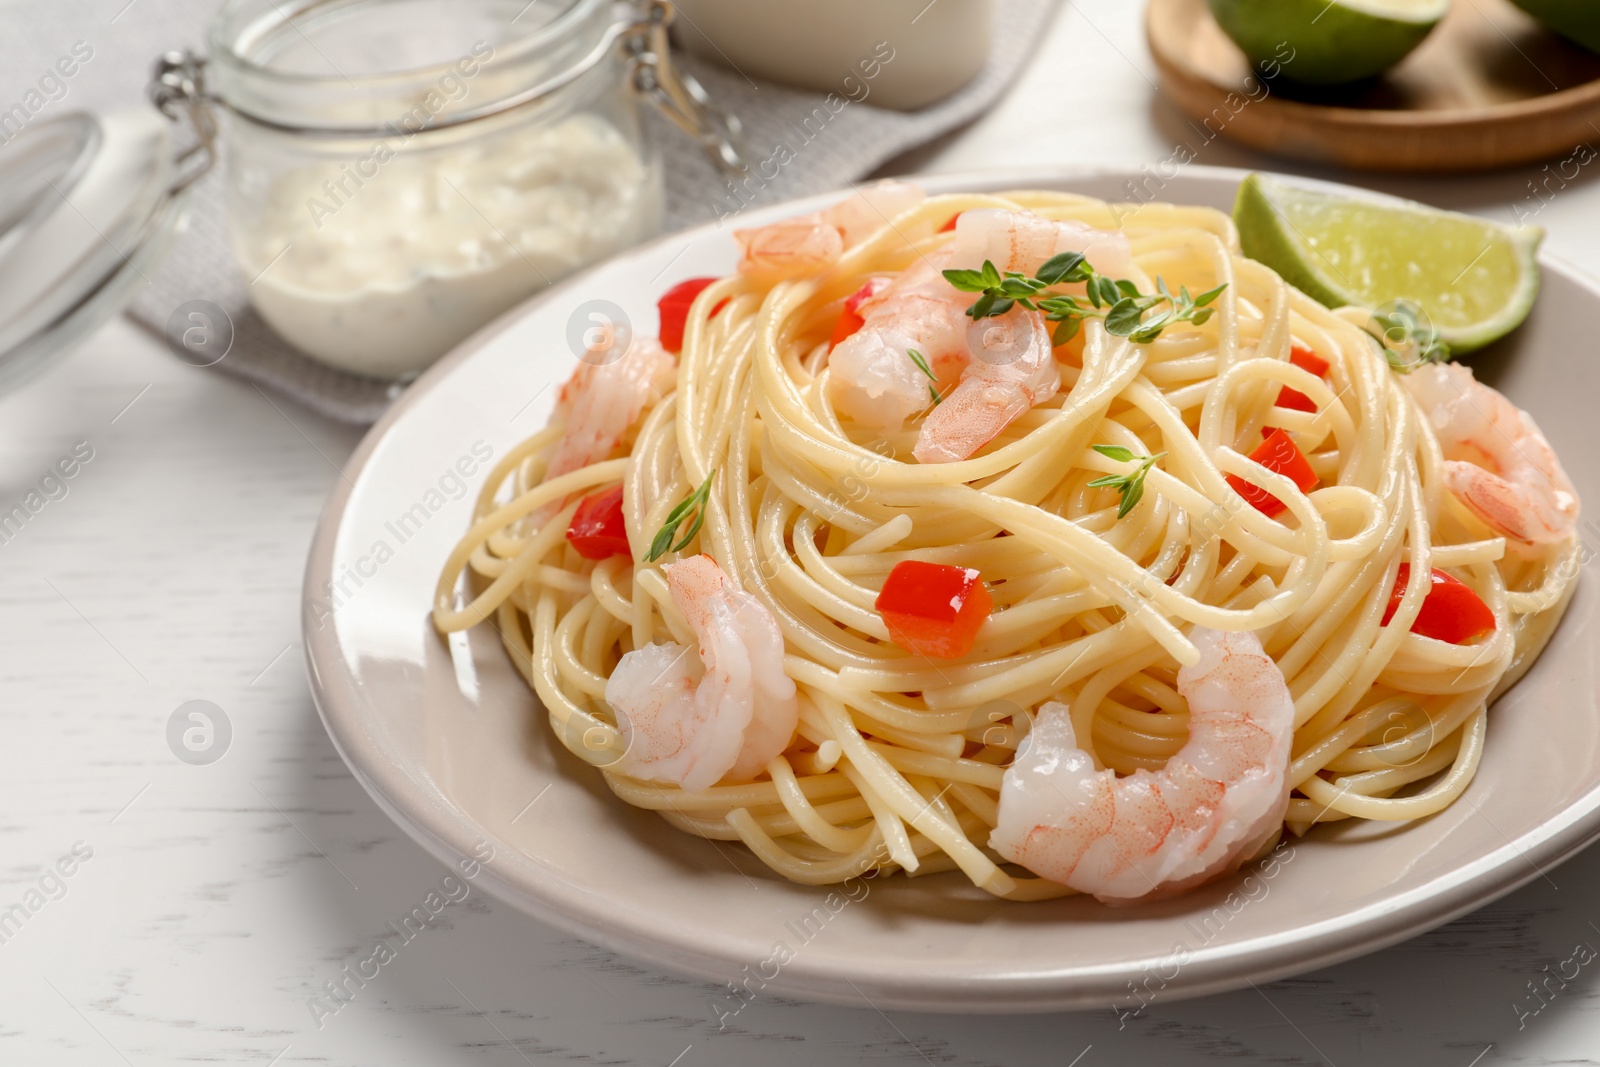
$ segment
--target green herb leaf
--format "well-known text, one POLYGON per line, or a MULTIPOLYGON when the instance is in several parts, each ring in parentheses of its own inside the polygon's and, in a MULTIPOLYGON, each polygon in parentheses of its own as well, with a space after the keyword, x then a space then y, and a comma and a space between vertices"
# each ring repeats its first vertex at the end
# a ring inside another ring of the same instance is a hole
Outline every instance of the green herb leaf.
MULTIPOLYGON (((1086 295, 1093 307, 1098 309, 1108 305, 1101 288, 1102 276, 1097 275, 1088 280, 1086 287, 1086 295)), ((1115 303, 1115 297, 1108 303, 1115 303)))
POLYGON ((646 562, 653 562, 670 550, 672 537, 676 531, 676 526, 664 526, 653 539, 651 548, 646 557, 646 562))
POLYGON ((1144 472, 1140 473, 1128 485, 1128 491, 1122 494, 1122 503, 1117 508, 1117 518, 1125 518, 1144 498, 1144 472))
POLYGON ((1066 314, 1080 313, 1084 308, 1077 298, 1069 295, 1057 295, 1043 298, 1037 301, 1039 308, 1058 318, 1066 314))
POLYGON ((1087 277, 1086 272, 1080 277, 1073 276, 1088 269, 1084 255, 1076 252, 1065 252, 1050 258, 1037 270, 1035 277, 1046 286, 1072 281, 1080 281, 1087 277))
POLYGON ((1131 512, 1142 499, 1146 478, 1149 472, 1167 453, 1161 452, 1151 456, 1141 456, 1122 446, 1096 444, 1092 446, 1093 450, 1118 462, 1138 462, 1139 466, 1132 473, 1103 475, 1087 483, 1090 488, 1117 488, 1120 500, 1117 516, 1119 520, 1131 512))
POLYGON ((952 286, 961 291, 972 292, 982 292, 986 284, 980 272, 967 269, 947 269, 942 272, 945 278, 952 286))
POLYGON ((1136 343, 1149 343, 1157 338, 1176 313, 1172 310, 1168 310, 1144 321, 1128 335, 1130 340, 1136 343))
POLYGON ((1408 373, 1417 366, 1427 363, 1448 361, 1451 357, 1450 349, 1440 338, 1421 306, 1410 300, 1402 299, 1395 301, 1385 309, 1374 313, 1367 329, 1393 369, 1400 373, 1408 373))
POLYGON ((717 471, 713 468, 701 485, 676 505, 668 515, 665 522, 653 539, 650 551, 645 558, 647 562, 653 562, 670 551, 680 551, 695 539, 702 526, 712 482, 717 471), (692 523, 683 537, 674 544, 673 540, 680 526, 692 511, 694 515, 692 523))
POLYGON ((1184 286, 1175 297, 1161 277, 1156 278, 1156 294, 1142 294, 1132 280, 1111 278, 1097 273, 1082 253, 1068 252, 1049 258, 1032 277, 1013 271, 1001 273, 992 261, 986 260, 981 270, 949 269, 942 274, 956 290, 980 294, 966 312, 973 320, 1002 315, 1017 306, 1044 313, 1048 321, 1058 323, 1052 338, 1058 346, 1076 337, 1084 317, 1104 318, 1109 333, 1143 344, 1155 340, 1167 326, 1178 322, 1205 323, 1214 312, 1206 307, 1226 288, 1225 284, 1192 298, 1184 286), (1068 294, 1038 295, 1055 284, 1085 282, 1085 301, 1068 294), (1146 313, 1164 304, 1166 309, 1147 319, 1146 313))
POLYGON ((923 373, 931 380, 937 381, 936 375, 932 372, 930 367, 924 356, 917 349, 908 349, 907 355, 918 368, 923 373))
POLYGON ((1143 311, 1138 302, 1132 298, 1122 297, 1111 307, 1106 316, 1105 323, 1108 332, 1116 336, 1128 337, 1138 331, 1142 323, 1143 311))

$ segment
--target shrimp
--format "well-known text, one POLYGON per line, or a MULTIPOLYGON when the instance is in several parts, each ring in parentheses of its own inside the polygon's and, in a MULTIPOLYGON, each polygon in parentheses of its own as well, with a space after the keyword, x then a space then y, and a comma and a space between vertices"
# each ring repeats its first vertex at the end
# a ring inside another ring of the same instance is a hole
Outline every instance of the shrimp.
MULTIPOLYGON (((671 389, 676 371, 676 359, 654 338, 635 338, 621 356, 605 363, 584 361, 560 389, 551 422, 564 425, 564 432, 552 452, 544 474, 546 481, 604 459, 614 450, 648 404, 652 393, 663 394, 671 389)), ((560 502, 552 501, 530 515, 532 524, 540 525, 561 508, 560 502)))
POLYGON ((835 347, 828 357, 829 376, 828 393, 835 410, 867 429, 898 431, 908 419, 928 408, 932 401, 931 387, 942 392, 957 380, 971 360, 966 334, 972 321, 964 314, 972 298, 952 288, 938 272, 938 259, 920 261, 900 274, 882 292, 862 302, 857 312, 863 319, 862 327, 835 347), (916 349, 935 375, 932 382, 908 353, 916 349))
POLYGON ((762 281, 775 282, 817 273, 833 265, 844 252, 844 244, 840 230, 817 213, 784 220, 755 229, 735 230, 734 236, 741 246, 743 256, 738 265, 739 272, 762 281))
POLYGON ((1018 306, 1002 315, 973 321, 967 328, 968 349, 973 356, 955 389, 926 416, 912 453, 922 464, 965 460, 1005 429, 1015 418, 1053 396, 1061 386, 1060 372, 1054 359, 1050 328, 1041 313, 1018 306))
POLYGON ((898 216, 920 204, 927 195, 918 185, 893 179, 887 179, 857 189, 855 193, 822 213, 825 221, 839 228, 845 248, 855 247, 898 216))
POLYGON ((1445 484, 1467 508, 1510 541, 1525 546, 1557 543, 1571 537, 1579 515, 1580 501, 1554 451, 1531 417, 1494 389, 1476 381, 1470 369, 1458 364, 1429 364, 1413 370, 1401 379, 1432 425, 1445 455, 1445 484))
POLYGON ((673 600, 699 641, 698 662, 687 647, 674 643, 652 644, 625 654, 606 683, 605 700, 613 707, 626 750, 618 769, 635 778, 672 783, 691 790, 751 780, 790 744, 798 724, 798 690, 783 670, 784 643, 775 618, 752 594, 736 589, 712 557, 702 554, 663 567, 673 600))
POLYGON ((976 209, 962 212, 957 221, 951 250, 953 267, 979 269, 985 260, 992 261, 999 270, 1031 274, 1050 258, 1065 252, 1081 252, 1097 272, 1113 278, 1127 278, 1135 271, 1131 245, 1123 232, 1098 230, 1078 222, 1049 220, 1033 214, 997 209, 976 209))
POLYGON ((973 298, 950 285, 939 272, 944 256, 914 264, 881 293, 860 304, 863 326, 830 352, 828 393, 836 411, 867 428, 898 431, 905 421, 941 399, 926 418, 913 451, 920 462, 948 462, 967 458, 1023 412, 1054 395, 1060 384, 1047 325, 1039 313, 1018 307, 1002 316, 973 321, 965 313, 973 298), (933 381, 909 354, 915 350, 933 374, 933 381))
POLYGON ((921 188, 906 182, 887 180, 860 189, 852 196, 823 211, 777 222, 763 227, 733 231, 743 252, 738 271, 764 281, 779 281, 820 272, 833 265, 846 250, 864 241, 890 220, 921 202, 926 195, 921 188))
POLYGON ((1057 702, 1046 703, 1003 780, 997 825, 988 843, 1004 857, 1046 877, 1115 904, 1171 896, 1233 870, 1278 831, 1288 803, 1287 769, 1294 725, 1294 706, 1282 673, 1254 635, 1196 628, 1190 637, 1201 652, 1199 662, 1178 671, 1177 688, 1190 704, 1190 738, 1160 772, 1141 770, 1120 779, 1109 769, 1097 771, 1089 754, 1077 746, 1068 707, 1057 702))
POLYGON ((1002 316, 972 321, 965 314, 974 297, 957 290, 942 277, 942 268, 953 265, 977 268, 992 260, 1000 270, 1032 273, 1049 258, 1066 251, 1083 252, 1099 270, 1117 277, 1133 270, 1131 247, 1123 234, 1001 209, 975 209, 960 214, 951 246, 909 268, 881 294, 861 304, 862 327, 834 349, 829 358, 829 394, 836 411, 867 428, 893 431, 940 398, 924 422, 912 454, 924 464, 968 459, 1022 413, 1054 396, 1061 384, 1048 324, 1038 312, 1017 306, 1002 316), (933 383, 908 353, 915 349, 934 374, 933 383))

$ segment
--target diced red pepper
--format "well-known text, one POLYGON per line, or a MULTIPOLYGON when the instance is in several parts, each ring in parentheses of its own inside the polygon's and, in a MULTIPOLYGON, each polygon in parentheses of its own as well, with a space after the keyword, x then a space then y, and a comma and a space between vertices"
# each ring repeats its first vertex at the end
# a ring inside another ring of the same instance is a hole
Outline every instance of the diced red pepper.
POLYGON ((895 645, 932 658, 953 659, 967 654, 975 644, 976 635, 993 608, 992 598, 976 569, 910 560, 896 563, 875 602, 895 645))
POLYGON ((1319 378, 1325 377, 1331 366, 1329 362, 1318 355, 1311 349, 1296 345, 1291 347, 1290 361, 1293 365, 1308 372, 1319 378))
POLYGON ((941 226, 937 232, 950 232, 955 229, 961 213, 959 212, 949 219, 946 223, 941 226))
POLYGON ((1317 411, 1316 404, 1306 395, 1288 386, 1283 386, 1276 400, 1276 406, 1294 410, 1313 413, 1317 411))
MULTIPOLYGON (((1250 459, 1275 472, 1289 477, 1302 492, 1310 491, 1319 481, 1306 458, 1287 432, 1275 428, 1268 432, 1262 444, 1250 455, 1250 459)), ((1270 518, 1285 510, 1286 505, 1271 494, 1235 475, 1229 474, 1227 481, 1248 502, 1270 518)))
MULTIPOLYGON (((1296 345, 1291 348, 1290 361, 1293 365, 1320 378, 1325 377, 1331 365, 1309 348, 1296 345)), ((1317 409, 1315 403, 1304 394, 1288 386, 1283 386, 1276 401, 1277 406, 1295 410, 1314 413, 1317 409)))
POLYGON ((623 514, 623 488, 619 485, 585 497, 577 507, 566 534, 566 538, 579 555, 588 560, 602 560, 618 554, 631 554, 623 514))
MULTIPOLYGON (((713 277, 703 277, 685 280, 670 289, 657 301, 660 321, 658 336, 662 347, 675 354, 681 351, 687 317, 694 301, 703 290, 720 279, 713 277)), ((710 313, 714 316, 727 302, 725 298, 710 313)))
POLYGON ((865 319, 858 312, 861 304, 882 292, 891 283, 888 277, 873 277, 846 300, 839 319, 830 340, 830 350, 862 328, 865 319))
MULTIPOLYGON (((1444 571, 1434 567, 1431 573, 1431 586, 1411 627, 1412 633, 1457 645, 1464 644, 1494 631, 1497 626, 1493 612, 1473 589, 1444 571)), ((1382 620, 1382 625, 1388 625, 1401 603, 1410 575, 1410 564, 1401 562, 1390 600, 1382 620)))
POLYGON ((841 312, 840 317, 830 338, 829 347, 830 351, 863 327, 865 321, 859 314, 847 308, 841 312))

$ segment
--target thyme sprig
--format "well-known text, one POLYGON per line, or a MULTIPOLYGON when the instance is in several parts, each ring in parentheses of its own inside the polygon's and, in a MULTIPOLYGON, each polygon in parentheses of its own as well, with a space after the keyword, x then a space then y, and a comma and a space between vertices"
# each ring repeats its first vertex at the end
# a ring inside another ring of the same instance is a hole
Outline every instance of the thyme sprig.
POLYGON ((1075 336, 1086 318, 1103 317, 1108 332, 1140 344, 1152 342, 1169 326, 1180 321, 1202 325, 1216 310, 1208 306, 1226 289, 1226 283, 1194 296, 1184 286, 1174 295, 1158 276, 1156 294, 1143 294, 1131 280, 1110 278, 1097 272, 1082 253, 1066 252, 1050 258, 1031 276, 1016 272, 1002 272, 988 259, 980 270, 946 269, 942 274, 959 291, 981 294, 966 312, 974 320, 1001 315, 1018 305, 1044 313, 1047 320, 1058 324, 1053 339, 1058 346, 1075 336), (1085 283, 1085 297, 1062 294, 1039 295, 1055 285, 1085 283), (1147 320, 1145 314, 1166 305, 1147 320))
POLYGON ((1150 456, 1141 456, 1122 446, 1096 444, 1091 447, 1098 453, 1118 462, 1139 462, 1138 468, 1129 474, 1110 474, 1094 479, 1087 484, 1091 487, 1115 487, 1121 497, 1117 516, 1119 520, 1127 515, 1142 499, 1146 477, 1155 464, 1167 454, 1163 451, 1150 456))
POLYGON ((1451 359, 1450 347, 1440 339, 1439 333, 1422 307, 1413 301, 1402 298, 1388 303, 1373 313, 1367 327, 1392 369, 1400 373, 1408 373, 1422 364, 1444 362, 1451 359))
POLYGON ((694 539, 702 527, 712 482, 717 472, 714 467, 701 485, 676 505, 668 515, 665 522, 654 538, 649 552, 645 558, 647 562, 653 562, 670 551, 680 551, 694 539), (674 545, 673 539, 682 524, 693 512, 693 520, 686 534, 674 545))

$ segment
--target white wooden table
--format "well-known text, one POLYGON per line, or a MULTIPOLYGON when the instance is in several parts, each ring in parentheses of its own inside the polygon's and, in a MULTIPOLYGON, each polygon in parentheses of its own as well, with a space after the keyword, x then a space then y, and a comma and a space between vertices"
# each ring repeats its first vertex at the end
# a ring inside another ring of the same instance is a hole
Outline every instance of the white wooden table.
MULTIPOLYGON (((360 436, 226 376, 183 365, 125 320, 106 327, 61 368, 0 404, 0 511, 21 500, 80 441, 93 455, 0 551, 0 1064, 149 1065, 189 1062, 367 1065, 725 1064, 1196 1065, 1230 1058, 1254 1064, 1600 1064, 1600 967, 1591 966, 1537 1000, 1528 984, 1560 971, 1578 944, 1600 946, 1600 850, 1594 850, 1479 913, 1379 955, 1299 978, 1200 1001, 1154 1004, 1134 1018, 1095 1014, 1005 1018, 910 1015, 758 999, 720 1033, 709 1005, 718 989, 654 972, 553 931, 476 892, 422 933, 333 1016, 316 1017, 307 1001, 436 884, 443 870, 383 816, 343 767, 318 722, 304 676, 298 624, 302 559, 323 499, 360 436), (179 704, 201 698, 224 709, 234 732, 226 757, 206 767, 183 763, 168 749, 166 723, 179 704)), ((1131 0, 1091 0, 1064 9, 1020 87, 988 118, 904 165, 925 170, 1068 161, 1155 165, 1188 141, 1204 164, 1295 167, 1204 140, 1158 96, 1131 0)), ((1600 189, 1583 173, 1538 213, 1554 251, 1600 273, 1600 189)), ((1372 184, 1514 222, 1514 204, 1530 210, 1532 169, 1476 178, 1372 184)), ((0 33, 29 6, 0 2, 0 33)))

